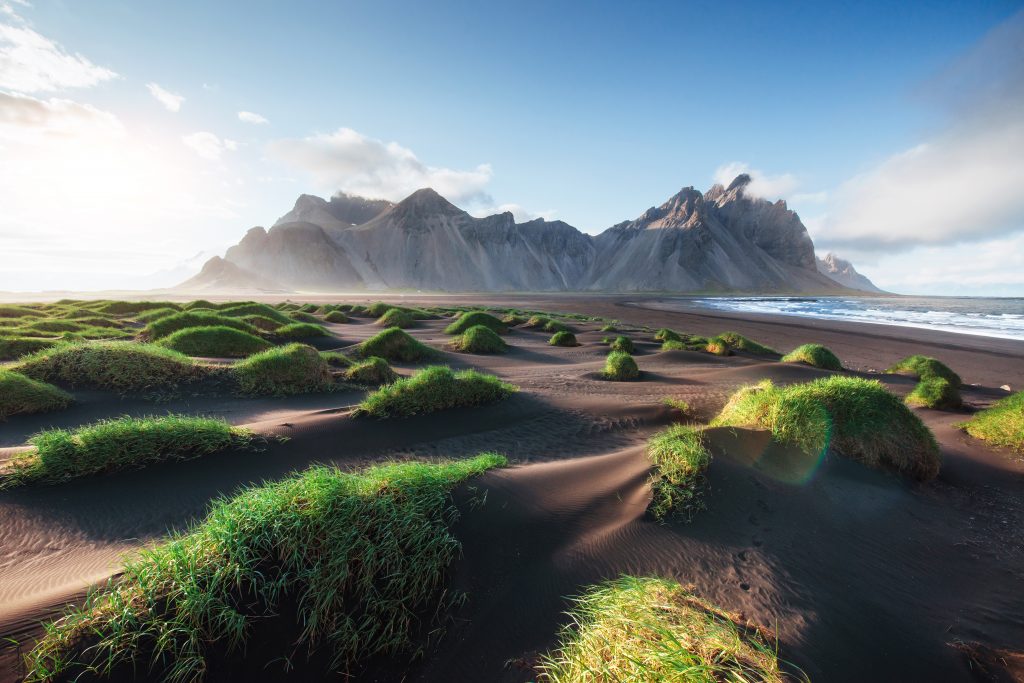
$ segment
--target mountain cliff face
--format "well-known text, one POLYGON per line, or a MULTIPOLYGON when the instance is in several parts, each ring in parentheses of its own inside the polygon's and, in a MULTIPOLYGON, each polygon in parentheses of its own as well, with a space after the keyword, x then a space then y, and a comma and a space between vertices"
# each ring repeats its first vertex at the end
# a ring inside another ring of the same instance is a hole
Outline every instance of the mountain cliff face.
POLYGON ((750 178, 743 174, 726 188, 718 184, 704 194, 687 187, 659 207, 649 209, 636 220, 619 223, 594 238, 561 221, 536 220, 518 224, 509 212, 476 219, 430 189, 419 190, 397 204, 339 194, 329 200, 305 195, 269 229, 254 227, 215 264, 181 286, 202 289, 227 286, 233 278, 238 282, 230 288, 241 289, 262 282, 296 290, 319 291, 409 289, 448 291, 729 291, 816 292, 840 291, 846 285, 819 270, 811 240, 798 216, 781 201, 775 203, 745 195, 750 178))
POLYGON ((816 266, 819 272, 834 280, 841 285, 850 289, 867 292, 883 292, 866 277, 858 272, 849 261, 842 259, 830 252, 825 257, 816 259, 816 266))

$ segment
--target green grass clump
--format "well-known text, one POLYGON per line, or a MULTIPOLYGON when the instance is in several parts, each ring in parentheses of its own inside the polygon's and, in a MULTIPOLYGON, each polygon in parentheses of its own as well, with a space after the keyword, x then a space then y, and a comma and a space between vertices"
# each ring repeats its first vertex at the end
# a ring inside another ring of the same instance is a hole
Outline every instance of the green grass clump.
POLYGON ((247 430, 231 426, 222 420, 178 415, 138 418, 126 417, 103 421, 72 430, 52 429, 35 434, 29 440, 32 450, 16 454, 0 478, 0 487, 30 484, 53 484, 84 476, 144 466, 160 461, 189 459, 228 448, 249 445, 255 437, 247 430))
POLYGON ((0 369, 0 422, 11 415, 49 412, 66 408, 73 402, 73 398, 65 392, 51 385, 8 370, 0 369))
POLYGON ((654 335, 654 340, 663 342, 670 341, 674 341, 678 342, 682 341, 682 337, 679 333, 667 328, 659 328, 654 335))
POLYGON ((572 331, 567 325, 563 323, 546 316, 538 315, 532 315, 522 327, 533 328, 552 333, 563 331, 572 331))
POLYGON ((239 318, 252 315, 259 315, 276 321, 280 325, 285 325, 294 321, 291 318, 272 307, 265 304, 252 303, 224 307, 219 310, 219 314, 223 316, 239 318))
POLYGON ((958 408, 963 404, 958 388, 948 380, 942 377, 930 377, 921 380, 907 396, 905 401, 908 405, 924 407, 935 409, 945 409, 958 408))
POLYGON ((244 359, 234 365, 232 372, 243 393, 262 395, 287 395, 331 390, 336 387, 328 363, 315 348, 297 342, 279 347, 274 347, 244 359))
POLYGON ((311 681, 337 674, 349 679, 360 663, 376 657, 395 656, 412 649, 411 637, 424 619, 443 608, 446 571, 461 549, 449 527, 457 517, 450 490, 465 480, 506 463, 504 456, 488 453, 461 462, 384 464, 353 473, 322 466, 215 502, 205 521, 128 561, 121 575, 49 627, 29 655, 27 681, 74 680, 85 672, 109 678, 139 674, 150 680, 207 681, 210 662, 245 660, 249 668, 284 677, 294 659, 299 665, 313 651, 330 653, 321 676, 312 673, 311 681), (273 619, 274 639, 248 647, 252 629, 273 619))
POLYGON ((394 305, 384 302, 376 302, 365 307, 365 312, 371 317, 379 317, 385 314, 389 310, 396 307, 394 305))
POLYGON ((573 333, 566 331, 555 332, 549 340, 549 345, 565 347, 574 347, 579 345, 577 341, 576 337, 573 333))
POLYGON ((46 313, 36 309, 23 306, 13 305, 0 305, 0 318, 12 318, 35 317, 46 317, 46 313))
POLYGON ((338 368, 347 368, 353 365, 353 360, 346 355, 345 353, 337 351, 321 351, 320 355, 331 367, 338 368))
POLYGON ((95 308, 96 311, 113 315, 135 315, 145 311, 163 308, 171 308, 177 310, 181 310, 181 305, 171 302, 160 302, 144 301, 138 302, 116 301, 112 301, 101 304, 95 308))
POLYGON ((256 334, 257 330, 247 323, 234 317, 213 313, 191 311, 189 312, 180 312, 150 322, 142 331, 142 335, 151 340, 156 340, 168 336, 173 333, 186 328, 223 326, 251 334, 256 334))
POLYGON ((123 342, 62 343, 22 358, 11 369, 39 380, 64 383, 70 385, 124 391, 137 391, 168 388, 203 378, 205 369, 190 358, 178 352, 155 345, 123 342))
POLYGON ((243 316, 239 319, 260 331, 267 332, 272 332, 282 326, 279 322, 265 316, 257 315, 256 314, 243 316))
MULTIPOLYGON (((141 323, 147 324, 154 321, 173 315, 180 312, 178 309, 167 307, 152 309, 143 312, 135 316, 135 320, 141 323)), ((191 310, 190 306, 185 306, 186 310, 191 310)))
POLYGON ((635 353, 635 346, 632 340, 628 337, 620 335, 610 342, 610 350, 623 352, 629 354, 635 353))
POLYGON ((198 308, 203 309, 209 309, 213 310, 220 307, 216 304, 207 300, 194 300, 182 306, 182 310, 190 310, 198 308))
POLYGON ((731 355, 732 351, 731 347, 726 340, 718 336, 707 339, 703 351, 711 354, 721 356, 726 356, 731 355))
POLYGON ((787 679, 780 670, 776 652, 766 638, 754 627, 745 625, 737 618, 704 601, 674 581, 666 579, 624 576, 589 588, 581 597, 575 599, 569 622, 560 632, 558 650, 542 658, 540 681, 544 683, 652 682, 679 683, 781 683, 787 679))
POLYGON ((14 336, 0 336, 0 361, 4 361, 15 360, 27 355, 52 347, 59 343, 56 339, 14 336))
POLYGON ((842 363, 835 354, 825 346, 818 344, 803 344, 781 358, 782 362, 791 363, 802 363, 824 369, 837 371, 842 370, 842 363))
POLYGON ((271 347, 267 341, 242 331, 224 326, 212 326, 210 327, 192 327, 179 330, 158 341, 159 345, 193 357, 244 357, 271 347))
POLYGON ((339 310, 333 310, 326 313, 324 319, 326 322, 340 324, 349 322, 349 317, 343 312, 339 310))
POLYGON ((655 434, 648 442, 647 454, 654 468, 651 478, 652 499, 649 510, 656 519, 663 519, 673 513, 690 520, 695 512, 703 508, 704 476, 712 458, 704 444, 701 431, 685 425, 675 424, 655 434))
POLYGON ((25 334, 57 334, 67 332, 80 332, 89 328, 89 326, 77 321, 52 319, 41 319, 19 326, 18 331, 25 334))
POLYGON ((639 370, 635 361, 631 355, 625 352, 619 351, 613 351, 607 356, 602 375, 606 380, 621 381, 633 380, 639 378, 639 370))
POLYGON ((990 407, 975 414, 970 420, 958 425, 973 437, 984 440, 994 445, 1007 447, 1024 454, 1024 392, 1018 392, 998 401, 990 407))
POLYGON ((320 307, 316 304, 308 303, 300 306, 298 311, 306 313, 315 313, 320 307))
POLYGON ((962 383, 960 376, 943 363, 934 358, 921 355, 914 355, 903 359, 887 369, 885 373, 908 375, 914 376, 922 380, 937 377, 945 379, 955 388, 959 388, 962 383))
POLYGON ((444 330, 445 334, 454 335, 463 334, 472 327, 483 326, 498 334, 505 334, 508 330, 508 326, 498 318, 490 314, 480 311, 469 311, 464 313, 457 319, 447 326, 444 330))
POLYGON ((823 454, 829 449, 840 455, 876 468, 889 469, 920 480, 935 478, 940 466, 940 455, 934 436, 920 419, 878 381, 842 376, 833 376, 809 382, 781 388, 766 380, 757 385, 745 387, 734 394, 712 424, 728 426, 759 426, 770 430, 777 441, 795 445, 810 454, 823 454))
POLYGON ((321 322, 318 317, 302 310, 291 312, 288 316, 292 321, 311 324, 318 324, 321 322))
POLYGON ((619 331, 617 327, 613 324, 608 324, 601 327, 599 331, 607 333, 614 333, 619 331))
POLYGON ((401 417, 428 413, 451 408, 485 405, 505 399, 517 390, 515 386, 501 381, 496 377, 471 370, 456 372, 445 366, 430 366, 410 377, 400 379, 375 391, 360 403, 355 412, 356 415, 368 415, 380 418, 401 417))
POLYGON ((325 328, 317 324, 294 322, 280 327, 274 330, 273 334, 278 337, 284 339, 303 339, 316 337, 329 336, 329 334, 325 328))
POLYGON ((412 362, 433 356, 435 352, 398 327, 386 329, 359 344, 359 352, 362 357, 378 356, 393 361, 412 362))
POLYGON ((410 312, 397 308, 390 308, 378 318, 375 324, 385 327, 409 328, 416 324, 416 320, 410 312))
POLYGON ((466 330, 452 341, 452 347, 461 352, 485 354, 494 353, 504 353, 507 349, 507 345, 493 329, 483 325, 475 325, 466 330))
POLYGON ((509 328, 521 325, 527 321, 526 317, 510 313, 501 318, 501 322, 509 328))
POLYGON ((346 371, 345 377, 348 381, 360 384, 380 385, 389 384, 397 380, 399 376, 390 366, 385 359, 378 357, 370 357, 350 365, 346 371))
POLYGON ((740 334, 735 332, 724 332, 718 335, 718 338, 725 341, 731 349, 741 351, 755 355, 769 356, 780 355, 774 349, 767 347, 740 334))

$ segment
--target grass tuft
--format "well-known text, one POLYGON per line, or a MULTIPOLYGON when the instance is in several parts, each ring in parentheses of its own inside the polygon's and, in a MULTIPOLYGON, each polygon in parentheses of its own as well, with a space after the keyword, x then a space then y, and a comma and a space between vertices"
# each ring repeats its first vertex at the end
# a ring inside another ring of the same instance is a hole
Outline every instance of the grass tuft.
POLYGON ((613 351, 607 356, 602 375, 605 379, 615 381, 625 381, 637 379, 639 376, 639 370, 635 361, 632 356, 625 352, 619 351, 613 351))
POLYGON ((738 426, 759 426, 770 430, 776 440, 794 445, 811 454, 822 454, 829 450, 872 467, 892 470, 919 480, 933 479, 939 471, 940 455, 934 436, 920 419, 878 381, 842 376, 832 376, 810 382, 779 388, 766 380, 757 385, 745 387, 735 393, 711 425, 738 426))
POLYGON ((42 413, 64 409, 73 403, 73 398, 65 392, 51 385, 8 370, 0 369, 0 422, 12 415, 42 413))
POLYGON ((367 415, 380 418, 412 416, 452 408, 485 405, 505 399, 519 389, 515 386, 501 381, 496 377, 471 370, 456 372, 445 366, 430 366, 408 378, 400 379, 375 391, 360 403, 355 412, 356 415, 367 415))
POLYGON ((1024 454, 1024 392, 1018 392, 998 401, 988 408, 977 413, 969 420, 958 425, 972 436, 998 446, 1007 447, 1024 454))
POLYGON ((349 317, 343 312, 339 310, 333 310, 325 313, 324 319, 326 322, 338 324, 346 323, 350 322, 349 317))
POLYGON ((50 348, 58 344, 58 340, 49 338, 12 336, 0 336, 0 361, 16 360, 39 351, 50 348))
POLYGON ((277 337, 283 339, 305 339, 317 337, 330 336, 325 328, 320 325, 301 322, 294 322, 280 327, 272 332, 277 337))
POLYGON ((287 395, 331 390, 336 387, 328 362, 312 347, 298 343, 294 343, 279 347, 274 347, 262 352, 252 355, 235 364, 232 371, 243 393, 261 395, 287 395))
POLYGON ((464 313, 457 319, 451 323, 445 328, 444 333, 451 335, 458 335, 464 333, 473 327, 479 326, 483 326, 498 334, 505 334, 508 330, 508 326, 498 318, 490 314, 479 311, 469 311, 464 313))
POLYGON ((507 345, 493 329, 483 325, 474 325, 466 330, 452 341, 452 347, 461 352, 483 354, 504 353, 508 349, 507 345))
POLYGON ((348 381, 360 384, 379 385, 389 384, 399 379, 399 375, 392 369, 385 359, 378 357, 370 357, 353 364, 347 368, 345 376, 348 381))
POLYGON ((230 306, 226 306, 219 309, 219 314, 228 317, 241 318, 252 315, 257 315, 272 319, 277 322, 279 326, 288 324, 294 321, 286 315, 269 305, 256 303, 249 303, 230 306))
POLYGON ((570 347, 574 347, 579 345, 576 337, 573 333, 566 331, 555 332, 550 339, 548 343, 553 346, 570 347))
POLYGON ((15 455, 0 476, 0 487, 36 484, 53 484, 84 476, 146 466, 155 462, 190 459, 229 448, 250 445, 255 437, 247 430, 231 426, 222 420, 189 416, 170 415, 144 418, 124 417, 100 422, 72 430, 52 429, 38 433, 29 439, 32 450, 15 455))
POLYGON ((504 456, 488 453, 461 462, 385 464, 354 473, 321 466, 277 482, 250 488, 231 498, 217 501, 204 521, 127 563, 122 574, 52 625, 28 657, 30 683, 75 679, 85 673, 107 678, 137 674, 152 680, 200 681, 212 678, 211 663, 245 660, 248 668, 283 677, 294 660, 299 663, 318 649, 332 654, 323 671, 311 680, 339 673, 348 678, 364 660, 410 651, 410 633, 419 626, 419 618, 441 608, 446 570, 461 548, 449 528, 457 513, 451 499, 450 489, 469 478, 506 463, 504 456), (254 629, 273 622, 274 637, 252 642, 254 629))
POLYGON ((236 318, 220 314, 197 311, 190 311, 186 312, 179 312, 150 322, 142 331, 142 335, 151 340, 157 340, 183 329, 199 327, 212 327, 223 326, 251 334, 256 334, 257 330, 246 322, 236 318))
POLYGON ((670 341, 680 342, 684 339, 679 333, 667 328, 660 328, 655 332, 654 339, 657 341, 665 342, 670 341))
POLYGON ((375 324, 387 328, 395 327, 403 329, 413 327, 416 323, 416 318, 408 311, 398 308, 390 308, 378 318, 375 324))
POLYGON ((732 350, 745 352, 753 355, 768 356, 780 355, 774 349, 767 347, 736 332, 722 332, 717 338, 725 341, 732 350))
POLYGON ((908 405, 924 407, 935 409, 949 409, 958 408, 963 404, 958 388, 948 380, 942 377, 930 377, 921 380, 907 396, 905 401, 908 405))
POLYGON ((828 348, 819 344, 804 344, 782 357, 781 361, 787 363, 803 363, 815 367, 828 370, 838 371, 842 370, 842 364, 838 357, 828 348))
POLYGON ((19 360, 11 369, 33 378, 50 382, 60 382, 70 385, 124 391, 138 391, 171 387, 195 381, 204 377, 204 369, 189 357, 161 346, 128 342, 92 342, 77 344, 64 343, 37 352, 19 360))
POLYGON ((731 355, 732 351, 730 344, 722 337, 717 336, 707 339, 703 350, 711 354, 721 356, 727 356, 731 355))
POLYGON ((624 576, 591 587, 574 601, 569 623, 559 634, 559 649, 542 659, 540 681, 547 683, 646 682, 711 683, 782 683, 785 679, 780 670, 776 653, 757 629, 740 624, 738 619, 704 601, 674 581, 664 579, 624 576))
POLYGON ((887 369, 885 373, 915 376, 923 380, 937 377, 945 379, 955 388, 959 388, 962 383, 960 376, 943 363, 934 358, 921 355, 914 355, 903 359, 887 369))
POLYGON ((359 344, 359 354, 364 357, 377 356, 392 361, 412 362, 433 356, 435 352, 430 348, 420 342, 404 331, 398 328, 388 328, 359 344))
POLYGON ((703 508, 703 496, 706 470, 710 464, 711 456, 704 444, 701 431, 685 425, 675 424, 655 434, 648 442, 647 454, 654 468, 651 478, 652 499, 649 510, 656 519, 663 519, 674 513, 690 521, 696 512, 703 508))
MULTIPOLYGON (((137 322, 147 324, 166 317, 179 313, 178 309, 167 307, 160 308, 152 309, 137 314, 134 318, 137 322)), ((186 310, 191 310, 188 306, 186 310)))
POLYGON ((629 354, 635 353, 635 346, 633 342, 629 337, 623 336, 618 336, 610 342, 610 350, 622 352, 629 354))
POLYGON ((160 340, 156 344, 193 357, 244 357, 271 347, 267 341, 242 331, 224 326, 212 326, 210 327, 192 327, 179 330, 160 340))

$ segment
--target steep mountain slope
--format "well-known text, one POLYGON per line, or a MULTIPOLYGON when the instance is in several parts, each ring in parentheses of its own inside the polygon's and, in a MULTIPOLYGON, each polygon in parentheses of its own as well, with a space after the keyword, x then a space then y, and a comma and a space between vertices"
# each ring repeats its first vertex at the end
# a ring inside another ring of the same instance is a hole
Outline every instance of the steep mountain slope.
POLYGON ((813 244, 798 216, 781 201, 773 203, 748 196, 744 192, 751 179, 745 174, 736 178, 727 189, 715 184, 705 195, 688 186, 659 207, 652 207, 637 219, 616 225, 595 237, 597 257, 590 270, 587 285, 588 289, 632 291, 828 291, 837 289, 837 283, 817 272, 813 244))
POLYGON ((561 221, 538 220, 517 224, 509 212, 476 219, 430 189, 419 190, 398 204, 337 194, 328 201, 305 194, 269 231, 257 226, 225 254, 223 262, 183 284, 197 289, 218 286, 242 289, 262 280, 291 289, 312 291, 410 289, 445 291, 719 291, 822 292, 843 291, 845 283, 819 271, 812 242, 800 218, 783 203, 746 196, 749 177, 741 175, 727 188, 716 185, 704 195, 690 187, 632 221, 619 223, 594 238, 561 221))
POLYGON ((816 263, 818 271, 845 287, 863 292, 883 292, 865 276, 859 273, 849 261, 842 259, 830 252, 823 258, 817 258, 816 263))

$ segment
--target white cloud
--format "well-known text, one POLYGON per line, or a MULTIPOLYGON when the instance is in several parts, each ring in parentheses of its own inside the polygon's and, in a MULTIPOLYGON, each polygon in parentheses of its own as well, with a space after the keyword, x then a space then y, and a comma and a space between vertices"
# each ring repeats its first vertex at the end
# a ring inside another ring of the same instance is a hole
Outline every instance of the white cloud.
POLYGON ((794 175, 787 173, 779 175, 770 176, 757 169, 752 169, 746 162, 730 162, 719 167, 714 174, 714 182, 727 187, 738 175, 745 174, 751 176, 751 181, 745 190, 746 194, 774 201, 780 198, 787 198, 799 187, 800 183, 794 175))
POLYGON ((87 88, 118 77, 113 71, 96 65, 80 54, 69 54, 59 45, 28 27, 0 23, 0 88, 26 93, 51 92, 67 88, 87 88))
POLYGON ((265 117, 257 113, 246 111, 241 111, 237 113, 240 121, 256 125, 267 124, 270 122, 265 117))
POLYGON ((96 137, 120 136, 123 132, 123 126, 115 115, 87 104, 81 104, 70 100, 53 98, 42 100, 27 95, 11 94, 0 91, 0 138, 22 142, 35 138, 48 137, 55 138, 84 134, 96 137))
POLYGON ((238 149, 238 142, 228 139, 222 139, 210 132, 202 131, 182 136, 181 141, 202 158, 213 161, 219 160, 225 151, 234 151, 238 149))
POLYGON ((1024 71, 1024 11, 991 32, 975 49, 951 67, 932 87, 933 93, 947 108, 949 119, 944 130, 897 154, 843 184, 834 194, 815 236, 826 244, 869 251, 911 248, 916 245, 952 244, 1002 236, 1024 229, 1024 71))
POLYGON ((394 142, 387 143, 366 136, 352 129, 341 128, 332 133, 316 135, 304 138, 279 140, 270 144, 270 153, 291 165, 309 172, 322 189, 331 192, 338 190, 370 198, 383 198, 395 201, 401 200, 419 188, 430 187, 453 202, 489 201, 485 188, 493 176, 490 164, 482 164, 471 170, 457 170, 426 165, 410 150, 394 142))
POLYGON ((153 97, 169 111, 174 112, 180 111, 182 105, 186 98, 178 94, 172 93, 153 82, 146 84, 147 88, 153 97))

